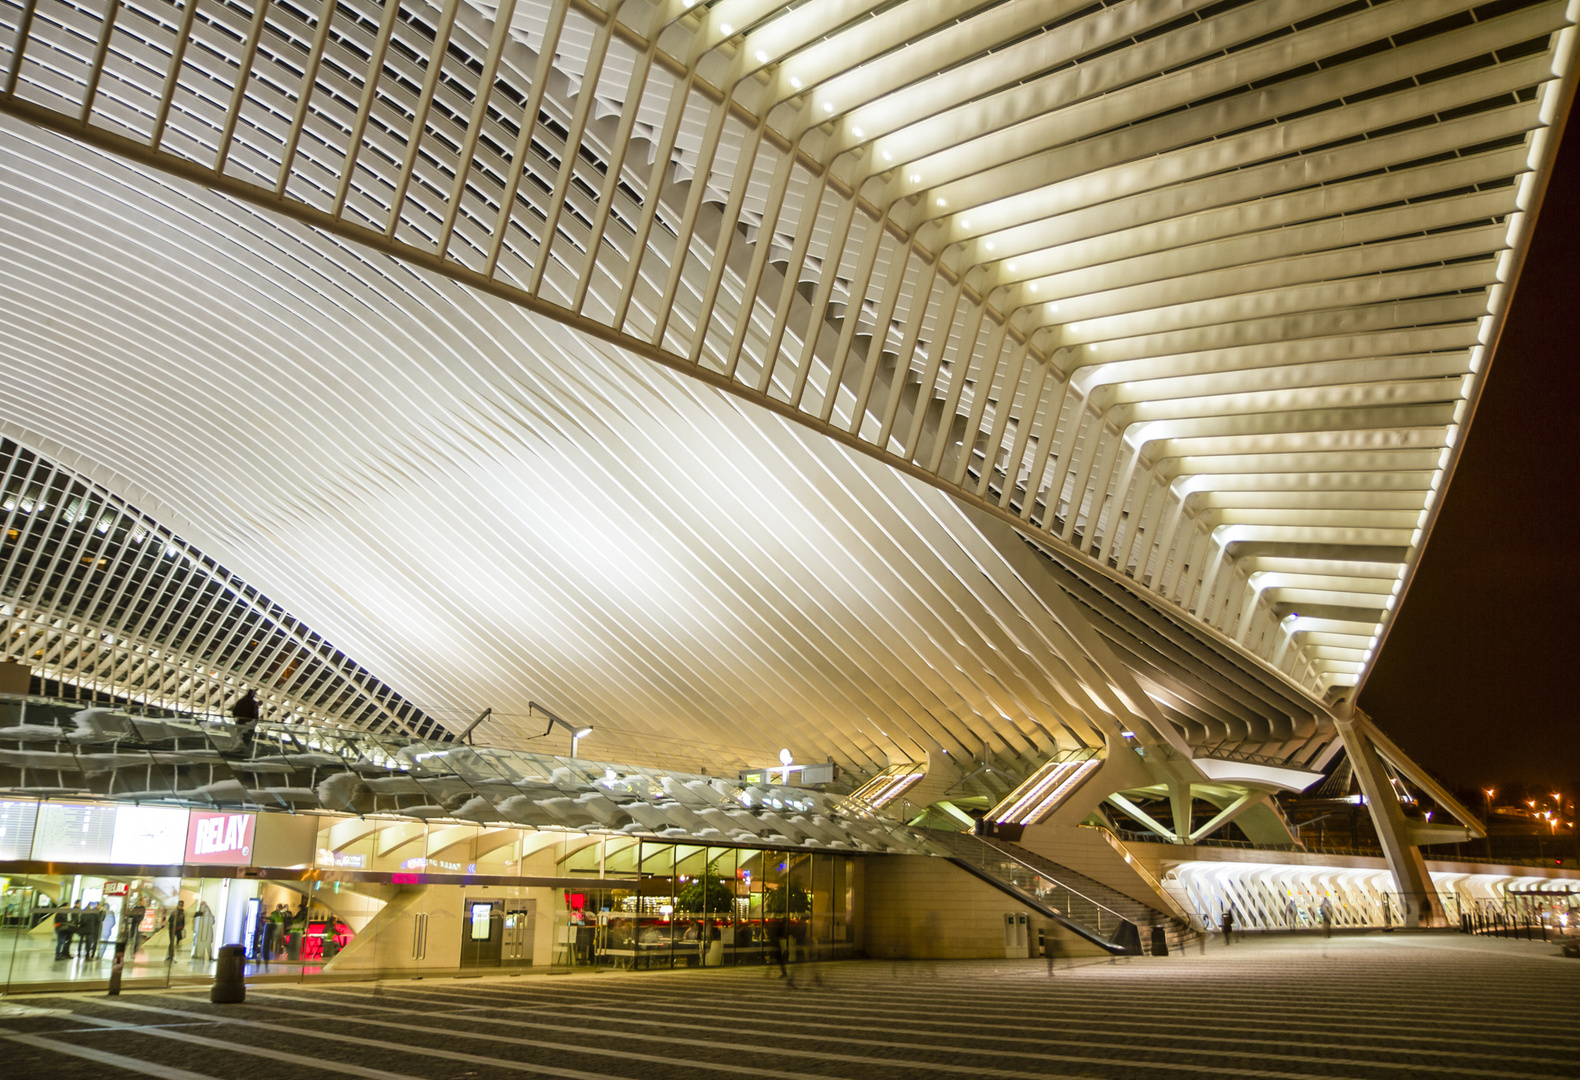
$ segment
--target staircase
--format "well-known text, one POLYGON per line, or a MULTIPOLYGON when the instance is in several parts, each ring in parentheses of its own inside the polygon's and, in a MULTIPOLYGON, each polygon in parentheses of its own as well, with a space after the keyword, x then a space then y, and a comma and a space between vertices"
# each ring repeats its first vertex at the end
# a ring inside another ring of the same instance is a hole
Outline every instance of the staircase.
POLYGON ((988 840, 969 833, 926 829, 927 836, 948 852, 950 861, 1018 899, 1114 955, 1135 951, 1121 933, 1123 923, 1136 927, 1144 946, 1149 942, 1150 928, 1155 922, 1164 925, 1171 952, 1180 949, 1191 929, 1160 906, 1152 907, 1018 845, 999 840, 988 840))
POLYGON ((1037 869, 1057 881, 1133 921, 1147 937, 1146 929, 1156 922, 1165 926, 1170 950, 1178 950, 1188 940, 1194 940, 1195 934, 1188 924, 1167 909, 1163 902, 1148 904, 1019 845, 996 839, 981 841, 1003 851, 1018 860, 1037 869))

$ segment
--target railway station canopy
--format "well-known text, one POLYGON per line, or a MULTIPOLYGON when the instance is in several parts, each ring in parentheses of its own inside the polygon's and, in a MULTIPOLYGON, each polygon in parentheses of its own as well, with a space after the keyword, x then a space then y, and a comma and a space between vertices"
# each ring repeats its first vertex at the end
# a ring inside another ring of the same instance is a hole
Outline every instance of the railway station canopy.
POLYGON ((1166 838, 1190 839, 1190 799, 1205 798, 1257 840, 1288 837, 1272 793, 1309 787, 1340 752, 1339 721, 1382 646, 1428 536, 1492 360, 1574 93, 1576 1, 750 0, 0 0, 0 651, 60 695, 198 717, 254 687, 277 731, 335 729, 406 745, 480 744, 650 766, 692 779, 817 768, 868 798, 979 808, 1008 823, 1080 818, 1105 800, 1166 838), (1173 821, 1155 821, 1137 802, 1173 797, 1173 821))

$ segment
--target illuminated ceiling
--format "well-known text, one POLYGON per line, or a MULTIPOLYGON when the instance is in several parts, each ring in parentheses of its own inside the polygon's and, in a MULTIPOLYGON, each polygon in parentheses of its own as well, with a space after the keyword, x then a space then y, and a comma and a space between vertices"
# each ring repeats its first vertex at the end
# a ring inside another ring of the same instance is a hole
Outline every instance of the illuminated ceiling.
POLYGON ((286 606, 432 715, 458 724, 470 710, 545 699, 641 746, 750 758, 805 729, 813 751, 865 762, 998 742, 1030 760, 1101 732, 1118 710, 1159 708, 1192 745, 1247 738, 1288 754, 1300 708, 1264 704, 1299 687, 1316 702, 1361 680, 1422 546, 1499 330, 1573 88, 1575 3, 832 3, 403 3, 5 3, 0 8, 5 205, 3 431, 126 497, 286 606), (1220 715, 1144 677, 1151 703, 1104 701, 1103 678, 987 520, 1013 523, 1087 580, 1158 605, 1263 687, 1220 715))

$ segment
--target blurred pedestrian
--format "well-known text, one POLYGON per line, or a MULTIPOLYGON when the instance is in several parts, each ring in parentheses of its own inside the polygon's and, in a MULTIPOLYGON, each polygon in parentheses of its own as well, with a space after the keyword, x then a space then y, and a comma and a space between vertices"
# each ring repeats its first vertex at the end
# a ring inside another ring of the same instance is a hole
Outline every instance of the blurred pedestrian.
POLYGON ((79 950, 79 958, 91 960, 96 958, 103 921, 103 906, 101 902, 93 902, 85 909, 80 917, 78 930, 79 950))
POLYGON ((240 738, 243 750, 250 755, 253 750, 255 731, 259 718, 259 706, 254 689, 249 688, 232 706, 230 711, 240 738))
POLYGON ((134 958, 141 945, 143 939, 142 924, 147 910, 140 898, 133 901, 131 908, 127 910, 124 925, 124 938, 127 942, 126 957, 128 961, 134 958))
POLYGON ((57 961, 71 959, 71 947, 75 918, 70 908, 64 905, 59 905, 52 916, 56 943, 54 959, 57 961))
POLYGON ((173 960, 175 955, 185 935, 186 925, 186 913, 184 907, 184 901, 178 900, 177 905, 169 917, 168 924, 169 933, 168 938, 167 961, 173 960))

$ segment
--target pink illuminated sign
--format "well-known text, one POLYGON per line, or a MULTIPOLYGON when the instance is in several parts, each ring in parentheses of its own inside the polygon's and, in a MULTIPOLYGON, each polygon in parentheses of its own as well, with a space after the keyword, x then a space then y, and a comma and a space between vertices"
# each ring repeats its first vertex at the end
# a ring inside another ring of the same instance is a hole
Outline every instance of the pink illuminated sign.
POLYGON ((192 811, 188 829, 185 861, 189 864, 247 865, 250 861, 254 839, 255 816, 251 814, 192 811))

